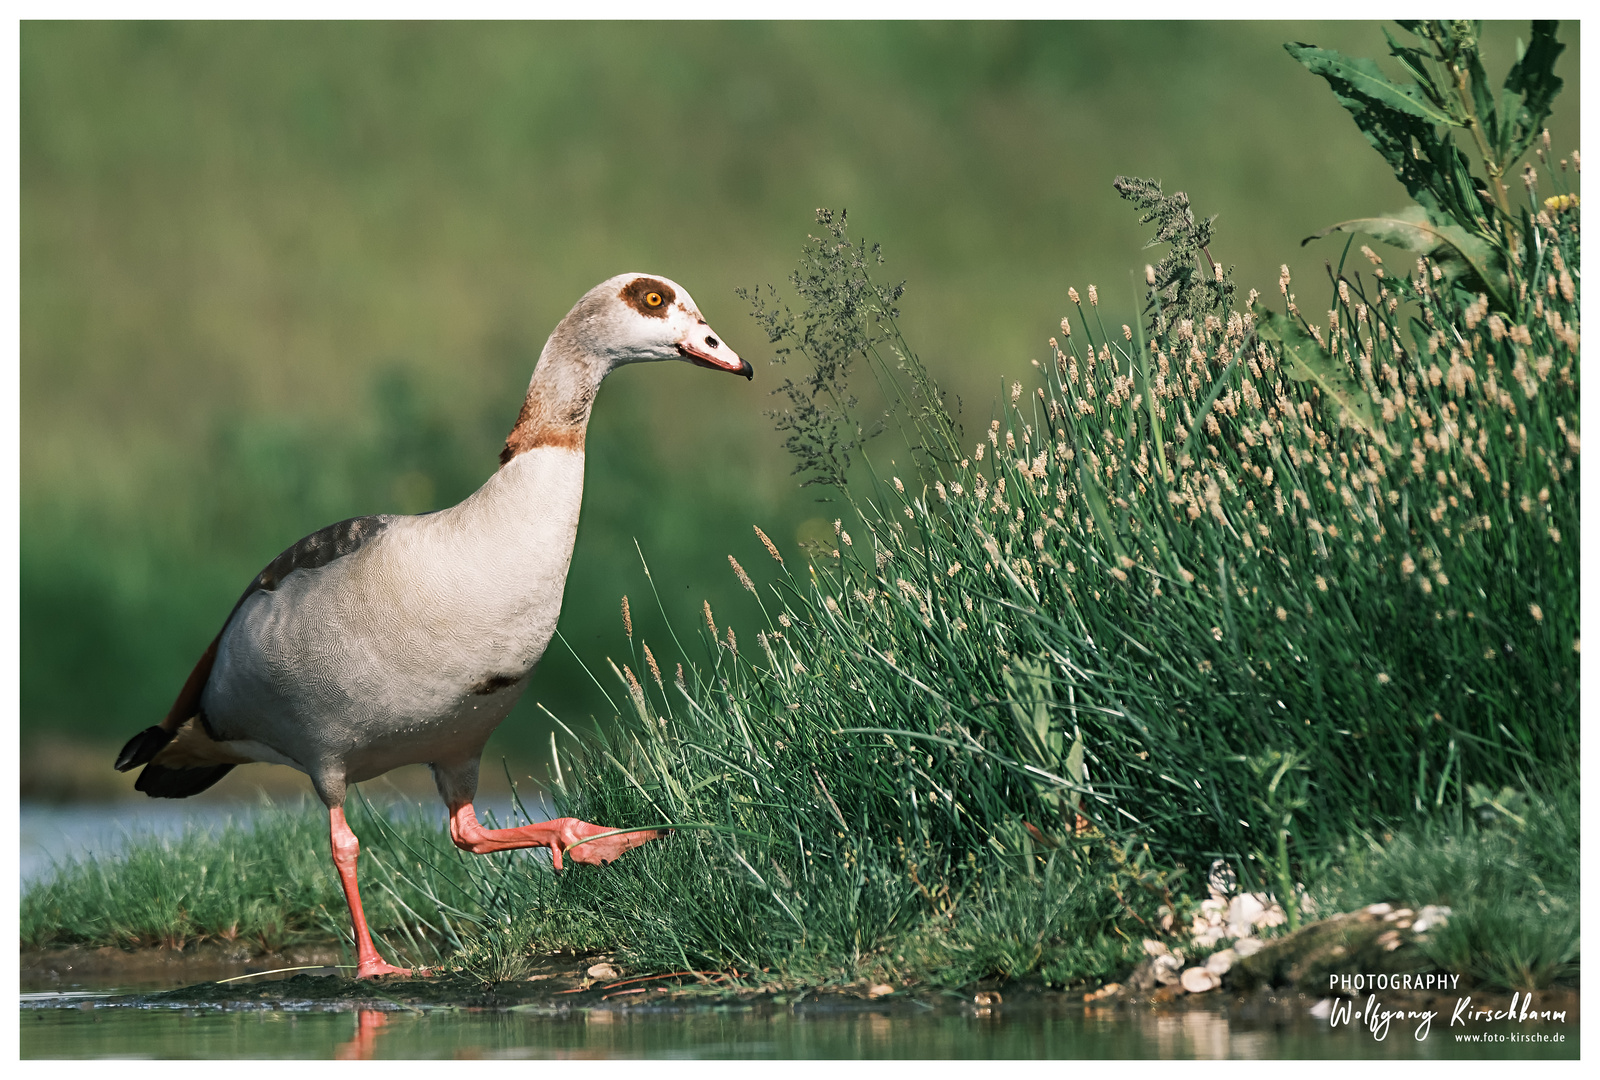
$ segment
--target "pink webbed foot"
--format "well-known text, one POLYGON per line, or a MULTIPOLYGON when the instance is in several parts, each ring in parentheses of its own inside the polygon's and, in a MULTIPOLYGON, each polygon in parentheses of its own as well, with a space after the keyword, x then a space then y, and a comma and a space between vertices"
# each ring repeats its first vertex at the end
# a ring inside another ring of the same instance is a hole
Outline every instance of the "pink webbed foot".
POLYGON ((628 850, 665 835, 665 830, 644 829, 621 832, 573 818, 561 818, 520 827, 503 829, 485 829, 477 821, 471 803, 452 806, 450 821, 451 837, 458 847, 479 854, 522 848, 545 847, 550 849, 555 870, 563 869, 563 854, 568 852, 575 861, 594 865, 603 865, 615 860, 628 850))
MULTIPOLYGON (((561 841, 567 856, 578 862, 593 865, 604 865, 617 859, 625 851, 641 846, 648 841, 665 837, 667 830, 651 829, 618 833, 613 829, 572 818, 551 820, 550 825, 559 827, 561 841), (616 835, 604 836, 608 832, 616 835), (601 839, 588 839, 597 836, 601 839)), ((556 866, 560 868, 560 857, 556 856, 556 866)))

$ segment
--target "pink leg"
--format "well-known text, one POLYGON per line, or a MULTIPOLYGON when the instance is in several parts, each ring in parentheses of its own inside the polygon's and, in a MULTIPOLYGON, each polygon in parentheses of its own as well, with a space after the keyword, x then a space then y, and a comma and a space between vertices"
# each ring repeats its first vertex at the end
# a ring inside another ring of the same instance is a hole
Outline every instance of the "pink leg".
POLYGON ((661 830, 638 830, 584 843, 585 838, 614 831, 608 828, 584 822, 574 818, 561 818, 517 828, 492 830, 483 828, 478 822, 470 802, 451 804, 449 824, 451 838, 459 848, 478 854, 529 847, 548 847, 551 851, 555 869, 562 870, 564 851, 568 851, 574 860, 583 863, 601 865, 613 861, 625 851, 666 834, 661 830))
POLYGON ((364 915, 357 884, 356 870, 359 851, 359 840, 347 825, 342 807, 330 807, 330 824, 332 852, 351 914, 358 951, 357 978, 370 978, 385 975, 411 975, 411 970, 392 966, 383 961, 374 946, 364 915))

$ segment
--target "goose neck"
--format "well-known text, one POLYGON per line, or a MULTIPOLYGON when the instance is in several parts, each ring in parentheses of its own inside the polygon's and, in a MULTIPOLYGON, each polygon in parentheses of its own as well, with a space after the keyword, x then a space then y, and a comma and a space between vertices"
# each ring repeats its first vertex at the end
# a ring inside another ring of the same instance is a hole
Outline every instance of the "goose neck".
POLYGON ((582 451, 588 422, 599 386, 609 368, 604 361, 575 349, 558 331, 546 345, 536 366, 515 425, 507 438, 501 457, 502 466, 520 453, 540 447, 550 446, 582 451))

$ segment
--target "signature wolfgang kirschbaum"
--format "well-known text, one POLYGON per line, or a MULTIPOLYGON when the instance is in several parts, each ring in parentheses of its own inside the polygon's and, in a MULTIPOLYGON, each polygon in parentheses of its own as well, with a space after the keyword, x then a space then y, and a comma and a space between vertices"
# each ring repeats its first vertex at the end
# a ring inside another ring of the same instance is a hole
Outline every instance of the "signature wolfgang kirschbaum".
MULTIPOLYGON (((1519 1042, 1524 1041, 1564 1041, 1563 1033, 1485 1032, 1472 1030, 1473 1026, 1502 1022, 1521 1024, 1566 1023, 1566 1010, 1540 1009, 1533 993, 1514 993, 1509 1005, 1503 1009, 1474 1004, 1471 995, 1457 997, 1446 1026, 1464 1031, 1455 1033, 1457 1041, 1519 1042)), ((1390 1008, 1376 992, 1369 992, 1365 998, 1333 997, 1323 1000, 1312 1013, 1326 1017, 1332 1028, 1361 1027, 1377 1041, 1386 1039, 1392 1026, 1411 1026, 1414 1040, 1426 1041, 1441 1010, 1421 1008, 1390 1008)), ((1330 974, 1329 989, 1332 993, 1361 995, 1364 991, 1398 991, 1458 990, 1459 975, 1439 974, 1381 974, 1330 974)))

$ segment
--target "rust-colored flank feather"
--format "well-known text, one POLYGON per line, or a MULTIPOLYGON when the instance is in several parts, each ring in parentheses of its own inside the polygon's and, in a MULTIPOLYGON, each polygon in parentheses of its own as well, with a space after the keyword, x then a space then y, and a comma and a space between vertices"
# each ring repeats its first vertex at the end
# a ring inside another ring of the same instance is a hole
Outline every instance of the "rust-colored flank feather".
POLYGON ((221 636, 220 631, 207 648, 186 681, 172 707, 160 726, 167 731, 177 731, 179 727, 198 713, 200 698, 214 665, 221 636))

